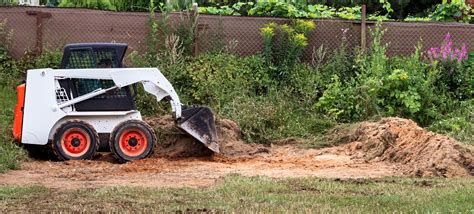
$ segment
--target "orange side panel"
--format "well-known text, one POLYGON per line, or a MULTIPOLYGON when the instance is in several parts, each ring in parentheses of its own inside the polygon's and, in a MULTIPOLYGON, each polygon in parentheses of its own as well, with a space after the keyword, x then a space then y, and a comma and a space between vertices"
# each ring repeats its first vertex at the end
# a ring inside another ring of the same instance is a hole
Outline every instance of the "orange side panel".
POLYGON ((13 135, 15 140, 18 142, 21 142, 22 129, 23 115, 23 111, 25 96, 25 89, 26 85, 24 84, 20 84, 22 85, 17 86, 17 102, 14 113, 14 114, 13 135))

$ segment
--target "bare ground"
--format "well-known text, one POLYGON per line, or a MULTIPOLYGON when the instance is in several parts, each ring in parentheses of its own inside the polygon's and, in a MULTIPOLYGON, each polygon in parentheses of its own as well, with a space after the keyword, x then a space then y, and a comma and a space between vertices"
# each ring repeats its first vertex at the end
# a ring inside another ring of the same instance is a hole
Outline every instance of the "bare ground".
POLYGON ((40 185, 53 188, 69 189, 86 188, 95 188, 107 186, 181 187, 200 187, 213 185, 226 175, 235 173, 247 176, 266 176, 274 178, 299 177, 352 178, 373 178, 399 176, 438 177, 457 177, 474 176, 474 150, 463 147, 452 139, 423 130, 412 121, 398 118, 385 118, 378 122, 360 124, 358 128, 341 136, 344 145, 323 149, 300 149, 290 145, 281 145, 266 147, 254 144, 247 144, 242 141, 240 129, 234 122, 227 120, 219 120, 217 124, 222 154, 215 155, 173 127, 171 118, 154 118, 146 121, 157 129, 160 143, 151 158, 122 164, 117 163, 109 153, 100 154, 94 161, 75 161, 59 162, 30 160, 23 163, 22 169, 8 172, 0 175, 0 185, 40 185))

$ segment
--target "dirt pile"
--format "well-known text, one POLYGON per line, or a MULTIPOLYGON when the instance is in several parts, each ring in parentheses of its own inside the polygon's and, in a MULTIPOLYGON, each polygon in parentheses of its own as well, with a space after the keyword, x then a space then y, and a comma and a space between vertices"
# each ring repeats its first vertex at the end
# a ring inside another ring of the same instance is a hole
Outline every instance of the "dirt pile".
POLYGON ((242 133, 239 127, 235 122, 225 119, 218 119, 216 124, 221 152, 221 155, 215 155, 203 145, 178 128, 171 117, 162 117, 158 118, 147 118, 146 122, 155 128, 158 140, 153 157, 162 158, 203 157, 212 156, 215 161, 231 159, 235 161, 259 158, 264 161, 279 160, 290 163, 293 159, 300 161, 307 161, 325 152, 333 154, 343 154, 354 160, 371 163, 380 162, 398 165, 402 173, 410 176, 429 177, 441 177, 474 176, 474 151, 464 147, 451 138, 424 130, 411 120, 396 118, 385 118, 377 122, 365 122, 356 128, 352 128, 346 132, 339 132, 341 146, 319 150, 303 150, 291 146, 291 152, 286 151, 284 146, 265 147, 261 145, 245 143, 242 139, 242 133))
MULTIPOLYGON (((170 116, 163 117, 145 118, 145 121, 155 129, 158 142, 156 146, 152 157, 165 157, 169 158, 192 157, 211 156, 213 153, 202 144, 178 128, 170 116)), ((218 119, 216 122, 216 126, 220 147, 221 155, 228 157, 233 157, 252 156, 259 153, 265 153, 269 152, 268 149, 261 145, 245 143, 242 138, 242 133, 238 125, 233 121, 225 119, 218 119)))
POLYGON ((347 138, 352 140, 343 146, 345 152, 354 158, 358 158, 367 161, 387 161, 400 164, 404 174, 412 176, 429 177, 439 176, 443 177, 474 176, 474 151, 464 147, 451 138, 441 135, 426 131, 418 126, 414 121, 398 118, 385 118, 377 122, 369 122, 363 123, 347 138))

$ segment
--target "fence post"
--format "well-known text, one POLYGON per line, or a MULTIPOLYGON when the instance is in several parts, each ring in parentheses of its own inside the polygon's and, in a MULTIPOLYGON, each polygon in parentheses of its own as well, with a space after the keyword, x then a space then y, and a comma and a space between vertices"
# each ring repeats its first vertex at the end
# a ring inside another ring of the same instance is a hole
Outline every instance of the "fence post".
POLYGON ((197 3, 193 3, 192 6, 193 17, 195 22, 194 33, 194 46, 193 55, 196 56, 198 55, 199 51, 199 38, 198 40, 199 34, 199 29, 198 16, 199 12, 198 9, 198 5, 197 3))
POLYGON ((43 43, 43 19, 46 18, 50 18, 52 17, 51 13, 44 12, 38 11, 26 11, 27 16, 28 15, 32 15, 36 16, 36 41, 34 53, 35 55, 39 55, 42 53, 43 43))
POLYGON ((367 29, 366 22, 366 5, 364 4, 362 5, 361 22, 361 49, 364 53, 366 50, 366 33, 367 29))

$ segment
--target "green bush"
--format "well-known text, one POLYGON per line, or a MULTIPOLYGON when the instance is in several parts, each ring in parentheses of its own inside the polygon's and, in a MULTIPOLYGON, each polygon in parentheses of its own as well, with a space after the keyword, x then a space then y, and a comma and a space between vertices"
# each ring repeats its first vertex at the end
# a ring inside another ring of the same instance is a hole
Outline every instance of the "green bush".
POLYGON ((474 145, 474 121, 474 100, 472 99, 467 101, 463 101, 458 104, 453 111, 445 115, 440 119, 436 121, 429 126, 429 130, 448 135, 462 142, 468 143, 474 145))
POLYGON ((472 8, 467 4, 463 1, 451 1, 450 3, 446 3, 440 4, 437 5, 435 11, 431 14, 431 18, 436 21, 457 22, 469 23, 470 22, 472 18, 471 14, 472 12, 472 8))
MULTIPOLYGON (((361 19, 361 6, 343 7, 336 8, 320 4, 301 4, 293 3, 277 0, 267 0, 265 1, 258 1, 257 3, 249 2, 238 2, 232 5, 213 6, 205 7, 199 7, 199 12, 205 14, 242 16, 259 16, 274 17, 297 18, 338 18, 352 20, 361 19)), ((369 20, 388 20, 388 15, 380 16, 378 11, 374 14, 367 15, 369 20)), ((388 1, 380 0, 383 2, 383 7, 389 12, 393 12, 388 1)))
POLYGON ((187 88, 189 93, 192 97, 192 101, 201 104, 208 104, 218 109, 224 104, 228 103, 236 97, 241 96, 254 96, 266 90, 271 83, 264 61, 260 56, 240 57, 223 52, 218 52, 214 53, 201 55, 191 62, 186 67, 186 72, 189 77, 188 82, 191 82, 191 87, 187 88))
POLYGON ((279 25, 273 22, 266 24, 264 28, 261 28, 261 33, 263 38, 264 48, 263 54, 270 66, 274 67, 272 76, 279 80, 285 81, 292 67, 298 63, 304 51, 308 45, 307 38, 308 34, 316 27, 313 21, 297 20, 293 20, 290 25, 286 24, 279 25))
MULTIPOLYGON (((334 75, 323 94, 315 105, 315 109, 319 112, 338 122, 354 122, 382 116, 396 116, 414 119, 423 126, 428 126, 440 120, 444 120, 445 116, 456 109, 461 101, 473 99, 473 73, 472 64, 466 61, 437 61, 433 63, 424 60, 425 53, 421 52, 422 47, 418 46, 416 52, 408 57, 393 57, 389 59, 385 54, 386 45, 381 43, 383 32, 380 27, 372 33, 373 41, 372 46, 368 53, 359 53, 355 59, 352 72, 356 75, 349 75, 332 72, 331 60, 340 61, 341 56, 335 55, 324 68, 330 71, 322 73, 334 75)), ((323 77, 326 82, 328 77, 323 77)))
POLYGON ((61 0, 58 6, 61 7, 71 7, 88 8, 106 10, 110 10, 115 11, 116 7, 109 1, 111 0, 97 0, 93 1, 89 0, 61 0))

